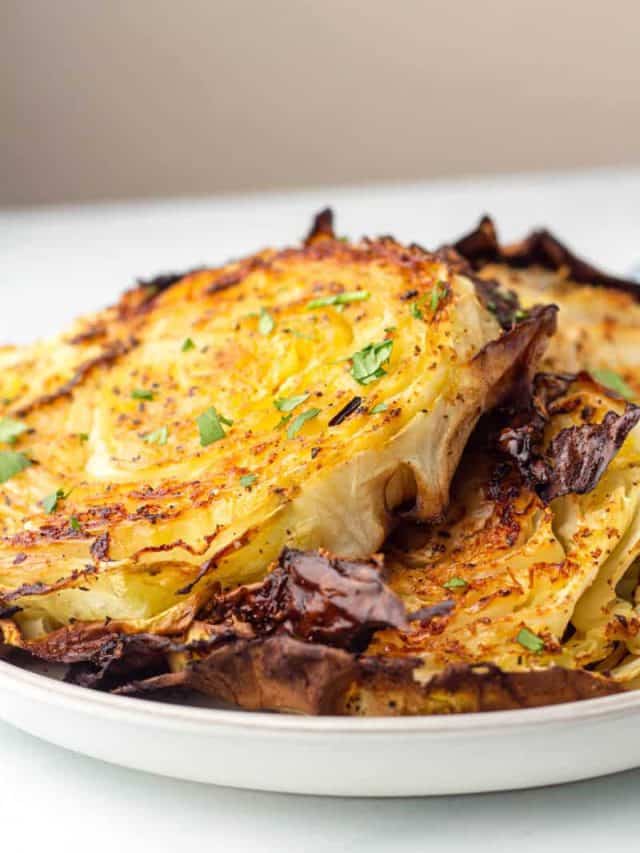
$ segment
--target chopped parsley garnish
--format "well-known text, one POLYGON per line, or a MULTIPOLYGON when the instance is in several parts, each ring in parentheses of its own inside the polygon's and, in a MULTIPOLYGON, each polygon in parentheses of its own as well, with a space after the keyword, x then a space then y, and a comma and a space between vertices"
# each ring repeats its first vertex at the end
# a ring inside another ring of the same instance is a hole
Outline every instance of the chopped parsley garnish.
POLYGON ((526 310, 522 309, 517 309, 514 314, 514 319, 517 323, 518 322, 528 317, 528 313, 526 310))
POLYGON ((19 436, 24 433, 28 429, 27 425, 20 421, 9 417, 4 417, 0 419, 0 442, 14 444, 19 436))
POLYGON ((195 349, 196 346, 193 340, 189 337, 184 340, 184 341, 181 347, 181 350, 183 353, 195 349))
POLYGON ((23 453, 11 451, 0 451, 0 484, 5 482, 31 465, 31 460, 23 453))
POLYGON ((199 429, 201 446, 205 447, 219 440, 223 439, 226 435, 223 425, 231 426, 234 422, 226 418, 218 413, 214 407, 211 407, 200 415, 196 420, 199 429))
POLYGON ((389 326, 384 328, 385 333, 392 333, 396 331, 397 327, 394 325, 393 326, 389 326))
POLYGON ((316 417, 320 413, 320 409, 316 408, 312 408, 301 413, 294 418, 287 428, 287 436, 289 439, 293 439, 304 425, 308 421, 316 417))
POLYGON ((82 433, 78 433, 78 437, 81 442, 85 442, 89 440, 89 434, 84 432, 80 432, 82 433))
POLYGON ((166 445, 168 438, 168 427, 165 425, 158 429, 147 434, 143 438, 144 441, 150 444, 156 444, 160 446, 166 445))
POLYGON ((79 521, 76 516, 71 516, 69 523, 72 530, 73 530, 77 532, 81 531, 81 526, 79 521))
POLYGON ((413 317, 419 320, 423 320, 423 315, 421 310, 417 302, 413 302, 411 306, 411 313, 413 317))
POLYGON ((355 353, 351 356, 352 362, 351 374, 356 381, 363 385, 369 384, 385 375, 386 373, 382 366, 389 360, 393 346, 393 340, 386 340, 380 343, 370 344, 361 350, 355 353))
POLYGON ((260 334, 264 335, 268 335, 275 329, 275 322, 270 314, 265 308, 261 308, 259 316, 258 327, 260 334))
POLYGON ((131 393, 131 398, 138 400, 145 400, 152 401, 154 398, 154 392, 150 390, 146 389, 134 389, 131 393))
POLYGON ((310 393, 304 393, 304 394, 292 396, 293 397, 275 399, 273 402, 275 407, 282 412, 290 412, 308 399, 310 393))
POLYGON ((516 641, 525 648, 535 653, 543 651, 545 644, 543 640, 537 635, 525 627, 521 629, 516 637, 516 641))
POLYGON ((257 479, 257 475, 252 473, 251 474, 243 475, 240 479, 240 483, 243 488, 249 489, 253 486, 257 479))
POLYGON ((56 510, 59 502, 67 498, 71 492, 66 492, 61 488, 46 496, 41 502, 46 513, 51 514, 56 510))
POLYGON ((614 371, 606 368, 596 369, 591 371, 592 376, 601 384, 607 387, 627 399, 633 399, 634 395, 634 391, 620 375, 614 371))
POLYGON ((276 425, 275 429, 280 429, 284 427, 291 419, 294 416, 291 414, 286 414, 288 415, 284 415, 276 425))
POLYGON ((454 576, 447 581, 443 585, 444 588, 449 590, 466 588, 469 584, 464 579, 456 576, 454 576))
POLYGON ((311 301, 307 304, 307 310, 313 310, 319 308, 330 306, 341 306, 350 303, 364 301, 370 298, 370 292, 366 291, 352 291, 318 298, 311 301))
POLYGON ((439 281, 432 290, 430 304, 431 311, 435 313, 439 305, 440 300, 446 296, 447 290, 446 282, 439 281))
POLYGON ((388 404, 383 402, 378 404, 371 408, 370 414, 377 414, 386 411, 388 408, 388 404))

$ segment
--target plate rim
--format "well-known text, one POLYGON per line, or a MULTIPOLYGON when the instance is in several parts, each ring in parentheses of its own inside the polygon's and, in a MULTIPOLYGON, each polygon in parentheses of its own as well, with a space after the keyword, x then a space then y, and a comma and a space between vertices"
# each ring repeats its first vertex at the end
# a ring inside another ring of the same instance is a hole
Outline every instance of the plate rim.
POLYGON ((640 713, 640 690, 602 697, 534 708, 444 715, 385 717, 308 716, 229 709, 201 708, 183 704, 158 702, 136 697, 117 696, 62 682, 49 676, 31 672, 4 660, 0 660, 0 691, 7 690, 25 695, 41 703, 56 705, 85 714, 165 729, 196 730, 214 732, 215 728, 240 729, 246 734, 261 736, 280 733, 318 736, 340 734, 384 735, 394 737, 406 734, 472 736, 495 733, 506 728, 520 730, 552 725, 574 725, 595 721, 609 721, 634 712, 640 713))

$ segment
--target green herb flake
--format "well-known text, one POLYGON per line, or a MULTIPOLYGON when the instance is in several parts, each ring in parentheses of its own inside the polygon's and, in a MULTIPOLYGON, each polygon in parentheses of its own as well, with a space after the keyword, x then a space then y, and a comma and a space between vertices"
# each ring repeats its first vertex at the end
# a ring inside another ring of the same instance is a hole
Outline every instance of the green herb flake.
POLYGON ((393 326, 389 326, 384 328, 385 333, 390 334, 396 331, 397 328, 394 324, 393 326))
POLYGON ((528 313, 526 310, 522 309, 517 309, 514 314, 514 320, 517 322, 521 321, 527 318, 528 317, 528 313))
POLYGON ((276 425, 275 429, 281 429, 291 420, 292 416, 292 414, 286 414, 288 415, 284 415, 276 425))
POLYGON ((430 305, 431 311, 435 313, 442 298, 446 297, 447 289, 446 282, 439 281, 432 290, 431 294, 430 305))
POLYGON ((363 385, 369 384, 387 374, 382 365, 389 361, 393 345, 393 340, 386 340, 380 343, 370 344, 361 350, 355 353, 351 357, 352 363, 351 374, 356 381, 363 385))
POLYGON ((15 443, 20 435, 21 435, 28 429, 27 425, 20 421, 9 417, 4 417, 0 419, 0 442, 11 444, 15 443))
POLYGON ((413 302, 411 306, 411 313, 413 317, 419 320, 423 320, 423 315, 421 310, 417 302, 413 302))
POLYGON ((184 340, 180 350, 184 353, 195 349, 196 346, 193 340, 189 337, 184 340))
POLYGON ((81 526, 79 521, 76 516, 71 516, 69 523, 72 530, 76 532, 80 532, 81 530, 81 526))
POLYGON ((59 502, 67 498, 71 492, 66 492, 61 488, 46 496, 42 501, 42 505, 46 513, 51 514, 56 510, 59 502))
POLYGON ((309 398, 310 394, 307 393, 286 398, 280 398, 273 401, 274 405, 278 411, 285 412, 290 412, 309 398))
POLYGON ((293 439, 304 425, 308 421, 316 417, 320 413, 320 409, 316 408, 312 408, 301 413, 294 418, 287 428, 287 436, 289 439, 293 439))
POLYGON ((370 292, 366 291, 354 291, 317 298, 311 301, 307 305, 307 310, 313 310, 324 307, 333 306, 342 306, 350 303, 364 301, 370 298, 370 292))
POLYGON ((462 589, 467 587, 469 583, 462 578, 455 576, 443 584, 443 588, 450 590, 457 589, 462 589))
POLYGON ((233 422, 218 413, 214 407, 211 407, 200 415, 196 420, 199 429, 201 446, 205 447, 219 440, 223 439, 226 435, 223 425, 231 426, 233 422))
POLYGON ((82 433, 78 433, 78 438, 81 442, 85 442, 89 440, 89 434, 84 432, 80 432, 82 433))
POLYGON ((600 383, 626 399, 633 399, 635 395, 633 390, 619 374, 612 370, 605 368, 592 370, 591 371, 592 376, 600 383))
POLYGON ((158 429, 147 434, 143 438, 144 441, 150 444, 156 444, 160 446, 166 445, 169 433, 166 424, 158 429))
POLYGON ((516 641, 525 648, 535 653, 539 653, 544 650, 545 644, 543 640, 537 635, 525 627, 521 629, 516 637, 516 641))
POLYGON ((251 474, 243 475, 240 479, 240 484, 243 488, 250 489, 254 485, 257 480, 257 475, 252 473, 251 474))
POLYGON ((150 390, 146 389, 134 389, 131 393, 131 399, 152 401, 154 398, 154 392, 150 390))
POLYGON ((388 404, 383 402, 375 405, 370 411, 370 414, 376 414, 384 412, 388 409, 388 404))
POLYGON ((30 459, 23 453, 11 451, 0 451, 0 483, 4 483, 14 476, 28 467, 32 464, 30 459))
POLYGON ((261 308, 259 316, 258 327, 260 334, 267 336, 275 329, 275 322, 270 314, 265 308, 261 308))

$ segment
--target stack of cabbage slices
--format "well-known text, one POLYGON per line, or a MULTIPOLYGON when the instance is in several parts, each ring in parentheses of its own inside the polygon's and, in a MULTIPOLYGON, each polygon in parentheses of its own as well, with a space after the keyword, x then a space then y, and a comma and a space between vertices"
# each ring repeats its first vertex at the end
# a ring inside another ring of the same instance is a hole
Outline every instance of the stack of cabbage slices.
POLYGON ((0 347, 0 649, 17 666, 34 657, 66 664, 66 678, 79 685, 129 695, 204 692, 221 704, 309 714, 429 714, 527 707, 607 695, 640 685, 640 407, 640 303, 635 284, 600 272, 542 230, 514 245, 501 247, 490 219, 457 242, 433 252, 386 237, 351 242, 335 234, 330 210, 321 212, 300 247, 264 251, 220 268, 205 268, 140 282, 109 309, 79 320, 62 335, 25 347, 0 347))

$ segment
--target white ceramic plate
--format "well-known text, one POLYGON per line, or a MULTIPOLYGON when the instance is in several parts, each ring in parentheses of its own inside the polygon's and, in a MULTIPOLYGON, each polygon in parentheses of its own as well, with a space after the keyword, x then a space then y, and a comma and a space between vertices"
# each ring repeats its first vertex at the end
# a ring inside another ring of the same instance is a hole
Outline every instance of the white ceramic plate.
MULTIPOLYGON (((439 718, 357 719, 279 716, 115 697, 60 683, 56 679, 0 662, 0 718, 53 743, 117 764, 196 781, 266 790, 338 795, 389 796, 477 792, 551 784, 587 778, 640 765, 640 692, 541 709, 439 718)), ((327 203, 335 205, 342 234, 387 233, 433 246, 470 228, 485 209, 496 216, 506 238, 515 238, 536 223, 548 224, 580 251, 617 271, 629 271, 640 259, 637 245, 640 175, 627 172, 474 181, 219 200, 0 213, 0 300, 11 308, 0 313, 0 341, 22 341, 57 329, 75 315, 113 301, 135 276, 221 261, 265 245, 291 242, 304 233, 311 213, 327 203)))
POLYGON ((481 792, 567 782, 627 769, 640 764, 640 692, 539 709, 429 718, 356 719, 335 717, 311 718, 196 707, 108 695, 70 685, 0 662, 0 717, 34 735, 79 752, 117 764, 184 779, 238 787, 298 793, 351 796, 393 796, 481 792))

